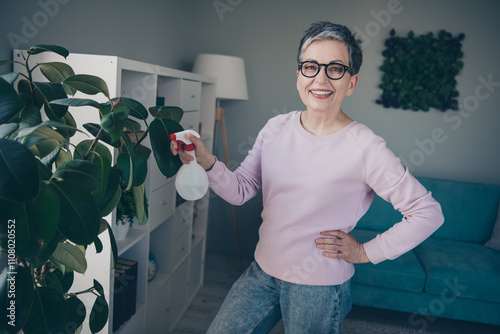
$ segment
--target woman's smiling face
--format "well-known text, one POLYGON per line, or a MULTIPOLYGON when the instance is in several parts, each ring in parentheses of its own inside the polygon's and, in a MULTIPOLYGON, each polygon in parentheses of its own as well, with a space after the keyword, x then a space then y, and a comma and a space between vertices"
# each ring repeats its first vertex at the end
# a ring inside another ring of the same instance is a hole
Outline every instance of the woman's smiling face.
MULTIPOLYGON (((297 70, 297 88, 302 101, 310 111, 327 112, 339 112, 343 101, 345 97, 351 95, 355 90, 358 78, 357 74, 352 76, 349 72, 346 72, 343 78, 338 80, 332 80, 327 77, 323 66, 316 77, 310 78, 305 77, 297 70)), ((302 61, 312 60, 322 64, 328 64, 332 62, 340 63, 350 67, 348 49, 345 44, 339 41, 333 40, 322 40, 311 43, 304 52, 302 61)))

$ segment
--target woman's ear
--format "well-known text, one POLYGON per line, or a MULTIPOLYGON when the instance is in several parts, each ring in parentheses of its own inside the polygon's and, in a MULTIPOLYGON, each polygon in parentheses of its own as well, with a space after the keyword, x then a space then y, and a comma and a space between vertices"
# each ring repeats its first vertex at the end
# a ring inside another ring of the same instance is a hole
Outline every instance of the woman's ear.
POLYGON ((346 96, 349 96, 353 94, 356 88, 358 81, 358 74, 354 74, 356 75, 351 76, 348 89, 346 93, 346 96))

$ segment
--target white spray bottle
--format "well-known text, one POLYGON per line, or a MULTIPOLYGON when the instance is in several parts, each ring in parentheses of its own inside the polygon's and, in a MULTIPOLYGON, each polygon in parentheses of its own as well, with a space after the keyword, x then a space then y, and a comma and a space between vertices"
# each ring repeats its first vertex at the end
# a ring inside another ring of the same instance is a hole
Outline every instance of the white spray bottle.
POLYGON ((191 141, 188 138, 190 133, 191 134, 200 139, 200 135, 194 130, 185 130, 170 135, 170 139, 173 141, 177 141, 179 145, 179 149, 183 149, 188 154, 195 158, 188 164, 183 164, 176 175, 175 186, 180 196, 186 200, 197 200, 203 197, 207 191, 209 186, 208 177, 205 170, 197 163, 195 155, 195 148, 191 141))

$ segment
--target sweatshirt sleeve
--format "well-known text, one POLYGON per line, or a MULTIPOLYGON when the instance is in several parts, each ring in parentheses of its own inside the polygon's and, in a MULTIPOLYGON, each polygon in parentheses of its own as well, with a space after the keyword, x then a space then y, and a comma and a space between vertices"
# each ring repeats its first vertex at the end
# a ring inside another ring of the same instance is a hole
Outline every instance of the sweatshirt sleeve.
POLYGON ((365 167, 366 182, 380 197, 389 202, 403 215, 403 219, 384 232, 378 235, 373 239, 364 244, 365 251, 371 262, 375 264, 388 259, 394 259, 414 248, 436 231, 443 224, 444 219, 440 205, 432 196, 431 192, 427 191, 413 175, 402 165, 400 161, 386 146, 386 142, 366 128, 365 133, 361 134, 359 142, 363 152, 365 167))
POLYGON ((223 162, 217 161, 211 170, 207 172, 210 188, 218 195, 226 201, 234 205, 242 205, 256 195, 262 184, 261 173, 261 154, 263 139, 264 128, 259 134, 253 147, 249 152, 247 156, 238 168, 233 172, 228 169, 223 162))

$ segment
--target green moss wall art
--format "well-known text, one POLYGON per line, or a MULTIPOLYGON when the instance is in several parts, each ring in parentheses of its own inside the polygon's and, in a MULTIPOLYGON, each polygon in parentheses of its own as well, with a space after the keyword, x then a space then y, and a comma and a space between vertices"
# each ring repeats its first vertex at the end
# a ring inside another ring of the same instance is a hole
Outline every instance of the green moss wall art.
POLYGON ((383 74, 381 83, 379 87, 383 91, 381 97, 375 102, 386 108, 401 108, 405 110, 422 111, 428 111, 432 108, 442 111, 450 110, 459 110, 457 98, 459 94, 456 88, 457 82, 455 78, 463 67, 462 39, 466 36, 462 33, 455 37, 451 33, 441 30, 436 36, 431 32, 424 35, 416 36, 412 30, 404 37, 396 36, 396 31, 392 29, 389 37, 385 42, 386 49, 382 53, 384 60, 383 64, 380 68, 383 74))

